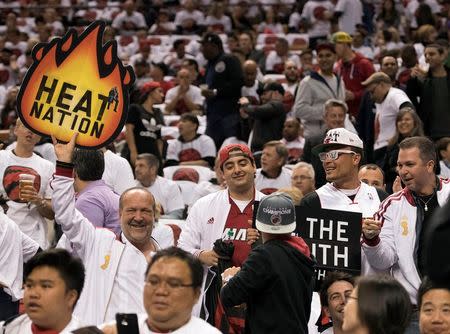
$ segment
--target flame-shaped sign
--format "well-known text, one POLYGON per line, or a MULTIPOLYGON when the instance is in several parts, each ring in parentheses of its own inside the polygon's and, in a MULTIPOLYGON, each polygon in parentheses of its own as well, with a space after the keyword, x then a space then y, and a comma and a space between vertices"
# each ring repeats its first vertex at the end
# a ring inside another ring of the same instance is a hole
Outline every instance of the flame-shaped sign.
POLYGON ((69 141, 74 132, 78 132, 77 146, 92 149, 104 146, 113 140, 121 131, 127 116, 128 106, 128 91, 135 78, 133 70, 130 66, 124 67, 117 55, 117 41, 109 41, 103 45, 102 38, 105 27, 104 22, 96 21, 89 26, 79 37, 73 29, 68 31, 64 37, 54 39, 50 42, 37 44, 34 48, 32 54, 34 62, 27 72, 20 89, 17 99, 19 116, 24 124, 39 135, 48 136, 52 134, 59 140, 65 142, 69 141))

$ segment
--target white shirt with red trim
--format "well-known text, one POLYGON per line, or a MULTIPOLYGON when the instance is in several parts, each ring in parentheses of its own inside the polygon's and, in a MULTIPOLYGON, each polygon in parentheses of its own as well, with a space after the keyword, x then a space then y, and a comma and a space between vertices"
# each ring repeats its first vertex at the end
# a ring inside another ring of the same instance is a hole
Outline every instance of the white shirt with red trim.
MULTIPOLYGON (((173 181, 159 176, 157 176, 155 182, 150 187, 146 187, 153 195, 158 203, 160 203, 163 209, 163 213, 167 214, 175 210, 184 209, 184 202, 181 193, 180 189, 177 184, 173 181)), ((136 180, 136 186, 143 186, 140 182, 136 180)))
MULTIPOLYGON (((376 219, 381 221, 383 225, 379 237, 379 242, 375 245, 362 244, 362 248, 370 264, 374 267, 383 270, 392 270, 392 274, 405 288, 409 294, 412 303, 417 305, 417 292, 421 283, 421 279, 416 267, 414 259, 414 250, 416 239, 416 231, 417 209, 411 193, 406 187, 401 191, 393 194, 384 200, 375 216, 376 219)), ((439 189, 436 193, 438 204, 442 207, 446 203, 450 196, 450 179, 439 179, 440 184, 439 189)))

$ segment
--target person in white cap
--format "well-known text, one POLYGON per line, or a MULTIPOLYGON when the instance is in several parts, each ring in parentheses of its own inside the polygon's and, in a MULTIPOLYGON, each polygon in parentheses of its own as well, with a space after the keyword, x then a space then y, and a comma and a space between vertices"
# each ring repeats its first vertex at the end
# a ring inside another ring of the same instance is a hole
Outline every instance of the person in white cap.
MULTIPOLYGON (((364 218, 373 216, 378 209, 381 202, 387 197, 387 193, 380 189, 368 185, 360 181, 358 177, 358 173, 362 158, 363 152, 363 142, 357 135, 343 128, 337 128, 328 131, 324 139, 323 143, 313 148, 312 153, 318 155, 322 162, 326 177, 327 183, 315 191, 305 196, 300 204, 303 207, 327 209, 361 213, 364 218)), ((366 263, 363 259, 362 264, 362 272, 367 273, 371 271, 366 263)))
MULTIPOLYGON (((358 177, 358 171, 361 164, 363 152, 363 142, 357 135, 343 128, 335 128, 327 132, 322 144, 316 146, 312 149, 312 153, 318 156, 322 163, 327 183, 321 187, 305 196, 301 201, 300 206, 310 208, 318 208, 361 213, 363 217, 372 217, 378 209, 381 202, 387 197, 387 193, 380 189, 368 185, 360 181, 358 177)), ((361 270, 364 275, 376 271, 370 267, 362 252, 361 263, 361 270)), ((314 304, 313 308, 319 306, 314 304)), ((311 319, 312 322, 317 319, 311 319)))
POLYGON ((246 326, 246 333, 308 333, 307 325, 310 313, 310 307, 312 298, 314 269, 309 248, 302 238, 290 235, 296 228, 295 208, 290 198, 284 194, 274 193, 262 199, 258 208, 256 219, 256 227, 261 234, 263 244, 252 251, 242 268, 232 267, 224 271, 222 281, 226 282, 221 291, 221 301, 226 308, 246 303, 247 307, 246 326))

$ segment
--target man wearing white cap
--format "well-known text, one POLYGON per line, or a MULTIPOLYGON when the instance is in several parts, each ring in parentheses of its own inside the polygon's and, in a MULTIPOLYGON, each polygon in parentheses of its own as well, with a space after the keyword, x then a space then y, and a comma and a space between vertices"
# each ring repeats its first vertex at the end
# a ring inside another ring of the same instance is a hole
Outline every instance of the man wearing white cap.
POLYGON ((252 251, 241 269, 236 267, 229 268, 222 274, 223 280, 226 284, 221 291, 221 300, 225 307, 237 306, 243 303, 247 303, 246 332, 251 333, 308 333, 307 324, 310 313, 310 307, 312 295, 314 270, 309 248, 301 237, 290 236, 296 227, 295 208, 290 198, 283 194, 274 193, 261 200, 257 213, 256 222, 256 228, 260 231, 263 244, 252 251))
MULTIPOLYGON (((315 191, 310 193, 303 198, 299 206, 311 208, 318 208, 352 212, 361 212, 363 217, 372 217, 378 209, 381 201, 388 196, 383 190, 370 186, 365 183, 359 181, 358 174, 359 167, 361 163, 363 151, 363 142, 357 135, 343 128, 335 128, 327 132, 322 144, 316 146, 312 149, 312 153, 319 156, 325 172, 327 183, 315 191)), ((362 252, 361 269, 362 274, 367 274, 374 271, 369 265, 362 252)), ((310 326, 315 326, 311 322, 315 322, 317 319, 311 319, 310 326)), ((320 306, 313 304, 313 309, 320 306)))
MULTIPOLYGON (((363 148, 363 142, 357 135, 343 128, 337 128, 328 131, 323 143, 313 148, 312 153, 318 155, 323 165, 328 183, 304 197, 300 205, 304 207, 318 208, 354 212, 361 212, 363 217, 373 217, 374 213, 378 210, 380 203, 388 195, 382 190, 368 185, 359 181, 358 174, 359 166, 361 163, 363 148)), ((362 260, 362 272, 367 273, 370 271, 367 265, 362 260)))

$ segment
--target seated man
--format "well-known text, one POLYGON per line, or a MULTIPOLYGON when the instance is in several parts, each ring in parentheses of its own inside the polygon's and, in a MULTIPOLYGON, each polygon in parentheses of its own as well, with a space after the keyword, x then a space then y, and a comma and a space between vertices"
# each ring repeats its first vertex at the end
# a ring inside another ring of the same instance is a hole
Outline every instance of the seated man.
POLYGON ((0 332, 11 334, 61 333, 70 333, 81 326, 81 321, 72 315, 75 306, 79 298, 84 285, 85 275, 85 269, 80 259, 72 257, 66 250, 58 249, 52 249, 38 254, 25 264, 24 273, 24 303, 25 313, 13 319, 0 324, 0 332))
POLYGON ((301 160, 300 159, 303 153, 303 148, 305 144, 305 139, 300 133, 301 129, 301 125, 298 119, 294 118, 287 118, 284 124, 283 131, 283 137, 280 141, 285 144, 288 150, 288 164, 294 164, 301 160))
POLYGON ((373 186, 381 189, 385 191, 386 186, 384 181, 384 173, 383 171, 378 165, 374 164, 368 164, 361 166, 359 169, 358 176, 359 180, 371 186, 373 186))
POLYGON ((178 126, 180 135, 178 139, 170 140, 168 143, 166 166, 181 165, 196 165, 213 168, 216 154, 216 148, 213 140, 207 135, 197 133, 199 122, 197 116, 191 113, 181 115, 178 126))
POLYGON ((291 183, 291 171, 283 166, 285 165, 288 157, 288 151, 285 145, 278 141, 270 141, 264 145, 263 152, 261 158, 261 166, 263 166, 256 171, 255 188, 265 194, 270 194, 281 188, 290 187, 291 183))
MULTIPOLYGON (((220 331, 210 325, 206 321, 191 315, 193 307, 199 298, 203 279, 203 266, 199 260, 185 251, 175 247, 171 247, 156 253, 151 259, 146 272, 143 302, 147 313, 137 314, 138 320, 139 333, 172 333, 187 334, 191 333, 206 334, 220 334, 220 331)), ((101 326, 104 334, 117 333, 117 328, 115 324, 101 326)))
POLYGON ((326 330, 321 332, 325 334, 336 334, 343 333, 342 327, 344 315, 343 310, 348 299, 353 290, 355 282, 354 277, 347 273, 341 272, 328 272, 328 273, 322 284, 320 294, 320 300, 326 316, 332 320, 332 326, 326 330))
POLYGON ((160 203, 162 212, 163 218, 168 218, 181 219, 184 211, 184 202, 180 190, 174 181, 158 176, 159 164, 159 160, 156 156, 149 153, 144 153, 137 156, 135 168, 136 180, 136 185, 141 186, 149 190, 155 198, 156 202, 160 203))
POLYGON ((202 106, 205 98, 201 94, 201 90, 199 87, 192 85, 192 81, 191 76, 189 70, 183 68, 178 71, 177 76, 177 81, 178 85, 168 90, 166 94, 165 101, 165 111, 170 114, 177 114, 181 115, 187 112, 202 111, 202 106))
POLYGON ((304 162, 299 162, 292 168, 291 185, 297 188, 302 192, 303 196, 305 196, 309 193, 313 192, 315 189, 315 173, 314 169, 311 164, 304 162))

